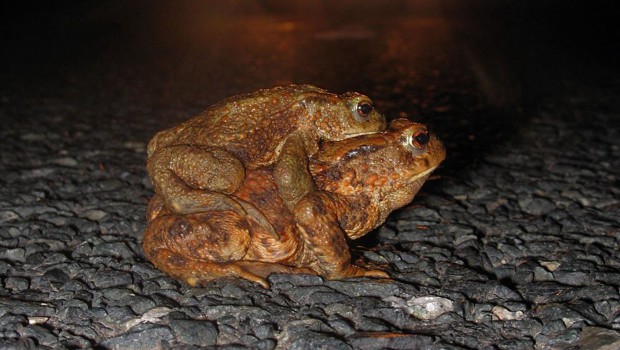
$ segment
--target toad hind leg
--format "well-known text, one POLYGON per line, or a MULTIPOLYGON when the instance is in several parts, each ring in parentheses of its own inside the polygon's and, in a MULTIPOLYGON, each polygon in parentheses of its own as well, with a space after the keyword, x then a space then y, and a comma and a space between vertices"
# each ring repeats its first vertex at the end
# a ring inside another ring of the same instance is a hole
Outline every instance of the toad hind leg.
POLYGON ((204 285, 211 281, 222 278, 232 277, 245 279, 258 284, 265 288, 269 288, 269 284, 266 279, 271 273, 306 274, 317 274, 311 269, 291 267, 274 263, 251 261, 211 262, 188 258, 167 248, 157 249, 157 250, 151 254, 150 259, 156 267, 172 277, 176 279, 181 280, 193 287, 199 285, 204 285))
POLYGON ((182 280, 191 285, 195 285, 211 279, 228 276, 238 276, 265 285, 265 280, 258 277, 236 267, 232 263, 242 258, 246 253, 250 243, 250 236, 249 227, 244 219, 233 211, 214 211, 187 215, 167 214, 158 216, 149 223, 144 235, 142 245, 145 256, 159 269, 173 277, 182 280))
POLYGON ((162 196, 167 207, 175 213, 188 214, 213 210, 233 210, 242 215, 246 212, 236 201, 229 197, 241 184, 245 177, 244 167, 240 160, 225 150, 211 147, 201 147, 193 145, 176 145, 162 148, 152 155, 147 162, 147 170, 157 193, 162 196))
POLYGON ((203 284, 212 280, 224 277, 238 277, 257 283, 266 288, 269 286, 266 280, 267 276, 272 273, 299 273, 314 274, 310 269, 291 267, 274 263, 241 260, 246 255, 250 242, 250 226, 244 218, 232 211, 216 211, 188 215, 166 214, 155 217, 149 224, 145 232, 142 243, 144 254, 156 267, 172 277, 183 281, 192 286, 203 284))
POLYGON ((161 248, 149 253, 149 260, 160 270, 174 278, 183 281, 191 286, 202 285, 213 280, 226 277, 239 277, 257 283, 266 288, 270 287, 266 280, 262 277, 245 270, 236 264, 236 262, 212 262, 193 259, 175 252, 167 248, 161 248))

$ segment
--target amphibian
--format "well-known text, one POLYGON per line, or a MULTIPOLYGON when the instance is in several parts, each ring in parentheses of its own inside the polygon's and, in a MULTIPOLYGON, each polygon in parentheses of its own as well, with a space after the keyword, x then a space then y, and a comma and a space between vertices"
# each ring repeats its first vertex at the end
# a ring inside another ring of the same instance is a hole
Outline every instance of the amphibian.
POLYGON ((366 269, 352 264, 347 240, 360 237, 382 223, 390 212, 407 204, 411 201, 429 175, 445 159, 445 151, 441 142, 422 125, 403 119, 393 120, 386 132, 364 135, 333 142, 323 142, 317 152, 309 159, 308 168, 318 190, 300 200, 292 209, 288 208, 279 193, 275 177, 276 165, 266 165, 248 170, 238 188, 227 195, 230 201, 244 203, 245 215, 226 208, 186 214, 175 212, 168 207, 160 193, 156 193, 149 206, 147 217, 148 223, 143 242, 144 253, 153 264, 166 273, 191 285, 198 285, 220 277, 241 277, 267 286, 266 277, 274 272, 319 274, 331 280, 355 276, 388 277, 384 271, 366 269))
POLYGON ((230 197, 244 182, 246 171, 274 164, 273 176, 280 195, 288 209, 292 209, 298 201, 317 190, 308 171, 308 158, 316 152, 320 142, 341 140, 363 134, 382 131, 386 128, 386 119, 373 108, 372 101, 367 97, 357 93, 333 94, 311 85, 289 85, 232 97, 214 105, 198 115, 174 127, 157 133, 149 143, 147 150, 147 171, 153 183, 155 191, 163 200, 168 210, 180 214, 188 214, 220 209, 231 209, 243 215, 246 209, 243 204, 230 197))

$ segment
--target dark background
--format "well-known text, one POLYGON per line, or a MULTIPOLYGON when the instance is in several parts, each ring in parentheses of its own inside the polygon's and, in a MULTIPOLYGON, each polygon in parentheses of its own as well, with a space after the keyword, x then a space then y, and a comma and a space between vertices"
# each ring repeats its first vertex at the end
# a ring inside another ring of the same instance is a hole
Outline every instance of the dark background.
MULTIPOLYGON (((146 140, 158 130, 191 116, 219 99, 242 92, 289 83, 311 83, 334 92, 359 91, 369 95, 389 118, 405 116, 429 123, 449 144, 449 148, 465 165, 471 156, 514 136, 545 97, 560 96, 567 101, 580 90, 609 87, 617 90, 618 34, 614 34, 617 21, 614 3, 610 1, 440 1, 254 1, 202 2, 198 1, 4 2, 3 7, 0 92, 5 100, 14 95, 53 98, 71 102, 79 110, 95 105, 117 123, 126 118, 139 118, 141 123, 126 123, 133 136, 146 140), (120 117, 113 107, 124 104, 135 112, 120 117)), ((8 113, 6 127, 17 127, 11 119, 18 118, 20 127, 33 127, 40 121, 8 113)))
POLYGON ((213 100, 231 93, 291 82, 312 82, 327 89, 371 91, 381 84, 402 84, 390 70, 412 70, 419 80, 431 74, 449 76, 444 70, 478 71, 475 84, 481 88, 496 87, 486 93, 494 103, 515 102, 528 106, 547 94, 565 92, 574 74, 586 79, 601 79, 617 66, 617 9, 612 1, 449 1, 264 1, 212 2, 188 1, 114 1, 2 2, 2 86, 6 88, 36 82, 56 83, 59 89, 82 84, 87 88, 95 88, 103 80, 116 79, 117 91, 101 98, 119 99, 123 89, 138 88, 136 79, 149 80, 140 83, 147 96, 165 104, 182 99, 193 101, 198 98, 213 100))

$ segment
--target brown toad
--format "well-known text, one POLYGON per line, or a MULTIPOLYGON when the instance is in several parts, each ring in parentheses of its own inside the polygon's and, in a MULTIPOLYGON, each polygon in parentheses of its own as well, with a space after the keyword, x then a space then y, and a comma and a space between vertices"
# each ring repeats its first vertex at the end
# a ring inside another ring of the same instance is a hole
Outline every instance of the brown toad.
POLYGON ((288 209, 278 193, 274 175, 275 166, 266 166, 247 171, 243 184, 229 197, 233 201, 246 203, 247 215, 242 215, 232 210, 214 210, 186 215, 173 212, 165 206, 160 193, 154 196, 148 208, 148 223, 143 242, 144 253, 153 264, 166 273, 191 285, 202 284, 213 279, 230 276, 245 278, 267 287, 266 277, 274 272, 319 274, 329 279, 336 279, 357 276, 388 277, 384 271, 368 270, 352 264, 346 239, 355 239, 365 234, 382 223, 390 212, 405 205, 411 201, 429 175, 445 159, 445 151, 441 142, 427 131, 425 126, 401 118, 392 122, 388 131, 360 136, 340 141, 323 143, 317 153, 310 158, 309 169, 319 190, 300 200, 292 210, 288 209))
POLYGON ((274 164, 274 180, 287 208, 292 209, 300 199, 316 190, 308 170, 308 157, 317 152, 319 141, 340 140, 358 135, 385 130, 386 126, 385 118, 374 110, 370 98, 357 93, 347 93, 339 96, 310 85, 289 85, 232 97, 212 106, 193 118, 179 125, 156 134, 148 145, 147 171, 153 183, 155 192, 162 197, 168 209, 178 214, 187 214, 219 209, 231 209, 242 215, 246 213, 245 203, 236 201, 229 196, 240 187, 244 180, 246 171, 274 164))

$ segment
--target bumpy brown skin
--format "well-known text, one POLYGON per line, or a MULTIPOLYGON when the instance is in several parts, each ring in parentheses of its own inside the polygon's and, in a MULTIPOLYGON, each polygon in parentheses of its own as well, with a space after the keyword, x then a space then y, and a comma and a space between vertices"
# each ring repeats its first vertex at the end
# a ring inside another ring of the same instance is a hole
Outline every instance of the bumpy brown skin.
POLYGON ((215 210, 231 209, 244 216, 248 208, 229 197, 243 184, 246 171, 270 165, 275 165, 273 173, 275 182, 287 208, 292 209, 300 199, 316 190, 308 170, 308 157, 316 153, 320 141, 340 140, 362 134, 383 131, 386 127, 385 118, 371 108, 372 103, 368 97, 355 93, 348 93, 339 96, 310 85, 293 85, 257 91, 249 94, 232 97, 217 104, 191 119, 175 127, 160 132, 153 137, 148 146, 147 171, 154 185, 155 192, 162 197, 166 207, 175 213, 186 214, 215 210))
POLYGON ((151 201, 148 211, 148 225, 143 242, 144 253, 153 264, 164 272, 193 286, 221 277, 241 277, 268 287, 266 276, 275 272, 320 274, 329 280, 357 276, 389 277, 384 271, 367 270, 352 264, 347 241, 362 236, 382 223, 390 212, 410 202, 429 175, 445 159, 445 151, 441 141, 427 133, 425 126, 401 119, 392 122, 388 131, 322 144, 320 150, 310 159, 309 168, 318 190, 300 200, 292 210, 288 210, 278 191, 274 178, 275 166, 266 166, 248 171, 243 183, 229 198, 248 207, 247 215, 242 215, 232 210, 215 210, 187 215, 175 213, 165 206, 161 195, 156 194, 151 201))

